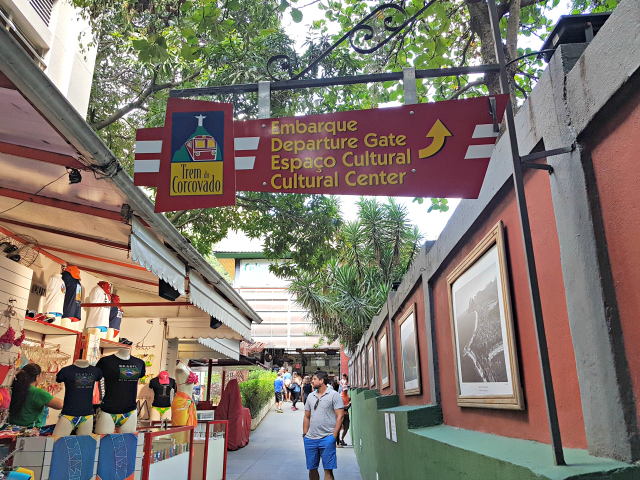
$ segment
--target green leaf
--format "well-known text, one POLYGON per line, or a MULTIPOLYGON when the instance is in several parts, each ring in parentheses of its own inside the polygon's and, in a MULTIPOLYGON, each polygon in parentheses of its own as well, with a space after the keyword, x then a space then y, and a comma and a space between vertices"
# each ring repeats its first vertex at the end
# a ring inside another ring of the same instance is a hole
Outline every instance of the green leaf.
POLYGON ((412 200, 412 204, 413 203, 423 204, 424 200, 424 198, 420 197, 416 197, 412 200))
POLYGON ((303 14, 302 13, 299 9, 295 8, 292 8, 291 14, 292 18, 295 23, 299 23, 301 22, 303 18, 303 14))
POLYGON ((241 9, 241 6, 238 0, 231 0, 227 5, 228 10, 237 11, 241 9))
POLYGON ((187 0, 180 6, 180 10, 182 13, 186 13, 190 11, 193 6, 193 2, 189 0, 187 0))
POLYGON ((195 37, 196 35, 196 31, 190 28, 183 28, 181 31, 182 34, 185 39, 190 39, 195 37))
POLYGON ((133 48, 139 51, 146 50, 149 46, 149 42, 145 39, 141 39, 139 40, 133 40, 132 43, 133 48))
POLYGON ((280 12, 284 12, 290 5, 290 3, 286 0, 282 0, 278 8, 278 9, 280 12))

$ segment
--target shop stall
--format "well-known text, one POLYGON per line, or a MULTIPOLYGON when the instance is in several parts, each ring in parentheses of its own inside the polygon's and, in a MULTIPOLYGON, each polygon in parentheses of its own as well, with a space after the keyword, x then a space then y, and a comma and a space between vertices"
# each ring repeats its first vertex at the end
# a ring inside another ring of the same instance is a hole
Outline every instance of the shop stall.
POLYGON ((183 426, 181 427, 173 427, 165 430, 161 429, 151 429, 151 431, 140 431, 138 435, 144 435, 144 453, 142 465, 142 480, 163 480, 169 478, 173 480, 189 480, 192 474, 194 426, 183 426))
POLYGON ((228 441, 228 421, 214 421, 199 421, 194 434, 194 456, 192 474, 190 480, 225 480, 226 476, 228 441))
MULTIPOLYGON (((71 454, 66 457, 64 446, 99 450, 104 472, 113 472, 122 448, 135 440, 142 465, 144 443, 147 478, 182 478, 167 473, 169 467, 182 471, 185 461, 191 463, 195 414, 187 417, 194 425, 136 435, 139 415, 147 423, 151 418, 141 407, 146 400, 150 411, 157 393, 149 387, 151 380, 172 376, 178 359, 187 362, 191 355, 207 352, 204 358, 237 359, 240 341, 250 339, 251 323, 261 319, 173 226, 165 216, 154 213, 154 204, 132 181, 109 150, 10 36, 0 33, 0 111, 8 113, 0 118, 0 247, 0 369, 1 385, 0 420, 6 420, 10 389, 15 373, 28 362, 40 364, 45 374, 40 386, 61 400, 66 390, 55 380, 64 368, 87 369, 98 367, 105 378, 103 387, 95 389, 93 379, 89 385, 102 409, 97 415, 95 432, 102 437, 92 444, 93 435, 62 436, 45 447, 59 446, 60 465, 69 465, 71 454), (109 376, 115 373, 129 382, 126 407, 105 409, 109 394, 109 376), (204 350, 180 348, 195 345, 204 350), (114 455, 102 457, 104 451, 114 455)), ((35 480, 48 478, 55 464, 46 464, 44 451, 29 456, 39 472, 35 480)), ((85 413, 65 419, 73 429, 94 425, 85 413)), ((183 403, 191 408, 191 396, 180 388, 168 394, 172 404, 180 392, 183 403)), ((45 424, 59 424, 58 410, 51 408, 45 424)), ((18 452, 14 464, 28 460, 18 452)), ((141 475, 133 470, 122 478, 141 475)), ((163 419, 173 418, 169 410, 163 419)))

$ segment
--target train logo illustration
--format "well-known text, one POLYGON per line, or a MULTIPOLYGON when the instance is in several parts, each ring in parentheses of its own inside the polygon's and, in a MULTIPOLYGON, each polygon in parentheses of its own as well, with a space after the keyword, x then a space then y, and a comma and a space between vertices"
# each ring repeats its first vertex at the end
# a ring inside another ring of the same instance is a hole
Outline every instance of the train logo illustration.
POLYGON ((197 135, 185 142, 185 146, 190 156, 193 161, 218 161, 218 150, 216 140, 210 135, 197 135))

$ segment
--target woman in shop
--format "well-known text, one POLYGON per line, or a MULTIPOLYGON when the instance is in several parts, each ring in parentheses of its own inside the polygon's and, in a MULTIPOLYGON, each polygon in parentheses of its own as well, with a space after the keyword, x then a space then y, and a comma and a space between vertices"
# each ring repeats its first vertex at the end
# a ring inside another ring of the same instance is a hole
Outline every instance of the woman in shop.
POLYGON ((56 410, 61 410, 63 407, 63 399, 55 398, 48 392, 35 386, 40 381, 41 371, 41 367, 33 362, 24 366, 16 375, 12 385, 11 402, 9 408, 9 423, 15 425, 29 427, 42 427, 46 420, 42 417, 45 407, 49 407, 56 410))
POLYGON ((301 389, 302 381, 299 375, 294 371, 291 383, 292 387, 291 391, 292 397, 292 401, 293 403, 291 409, 295 411, 299 409, 295 405, 299 401, 301 393, 301 389))

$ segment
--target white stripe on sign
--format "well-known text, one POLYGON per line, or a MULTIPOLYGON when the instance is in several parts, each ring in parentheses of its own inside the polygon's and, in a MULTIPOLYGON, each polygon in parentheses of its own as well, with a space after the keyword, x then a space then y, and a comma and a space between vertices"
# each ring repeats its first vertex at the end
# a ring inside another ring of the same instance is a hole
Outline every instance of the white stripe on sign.
POLYGON ((234 138, 234 144, 235 150, 257 150, 260 138, 261 137, 240 137, 238 138, 234 138))
POLYGON ((254 167, 255 158, 254 156, 252 157, 235 157, 235 169, 238 170, 252 170, 254 167))
POLYGON ((160 168, 160 160, 134 160, 134 173, 158 173, 160 168))
POLYGON ((494 147, 493 143, 488 145, 473 145, 469 146, 464 159, 473 159, 490 158, 492 154, 494 147))
POLYGON ((136 141, 135 153, 142 154, 146 154, 161 153, 162 149, 162 140, 155 140, 151 141, 136 141))
POLYGON ((472 138, 494 138, 498 136, 499 132, 494 132, 493 128, 493 124, 482 124, 480 125, 476 125, 472 138))

